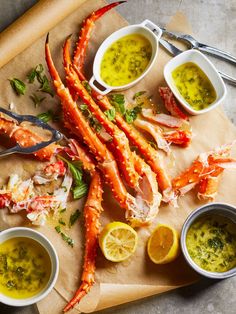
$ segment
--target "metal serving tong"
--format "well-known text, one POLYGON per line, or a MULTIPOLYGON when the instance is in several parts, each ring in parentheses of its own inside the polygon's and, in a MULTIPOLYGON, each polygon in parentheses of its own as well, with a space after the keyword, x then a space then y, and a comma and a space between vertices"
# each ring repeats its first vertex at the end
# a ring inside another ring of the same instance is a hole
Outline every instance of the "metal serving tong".
POLYGON ((16 153, 23 154, 30 154, 36 152, 41 149, 53 143, 61 140, 64 136, 63 134, 53 128, 49 125, 38 118, 34 116, 30 115, 19 115, 10 111, 0 107, 0 112, 1 112, 17 121, 17 122, 21 123, 25 121, 33 124, 43 129, 48 130, 51 134, 51 139, 46 141, 43 141, 35 145, 28 147, 21 147, 21 146, 17 144, 17 145, 9 149, 0 152, 0 158, 12 154, 16 153))
MULTIPOLYGON (((236 57, 235 57, 228 53, 224 51, 219 49, 199 42, 194 38, 190 35, 177 32, 172 32, 168 31, 164 28, 161 28, 163 33, 163 35, 176 40, 179 40, 185 43, 189 49, 197 49, 202 52, 213 56, 230 63, 234 65, 236 65, 236 57)), ((175 56, 183 51, 178 48, 171 43, 166 40, 162 39, 160 39, 160 44, 166 48, 171 54, 175 56)), ((236 79, 220 71, 218 71, 221 76, 230 83, 234 85, 236 85, 236 79)))

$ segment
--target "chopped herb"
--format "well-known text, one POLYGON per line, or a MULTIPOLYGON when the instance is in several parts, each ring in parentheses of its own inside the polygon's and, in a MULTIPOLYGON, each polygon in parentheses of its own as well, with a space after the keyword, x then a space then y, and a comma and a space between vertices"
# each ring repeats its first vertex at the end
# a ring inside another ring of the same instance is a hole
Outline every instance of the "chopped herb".
POLYGON ((32 100, 36 108, 45 98, 46 97, 40 97, 36 94, 32 93, 34 94, 30 95, 30 97, 32 100))
POLYGON ((88 82, 86 81, 82 81, 82 84, 88 92, 90 95, 92 90, 88 82))
POLYGON ((80 216, 81 212, 78 210, 77 210, 72 214, 71 214, 69 222, 70 222, 70 227, 73 226, 80 216))
POLYGON ((125 107, 125 98, 123 94, 113 94, 109 96, 111 103, 115 108, 117 112, 118 111, 122 116, 124 115, 126 110, 125 107))
POLYGON ((38 64, 35 68, 31 70, 31 71, 27 76, 29 83, 34 83, 36 77, 37 79, 37 80, 41 85, 39 89, 41 91, 50 94, 53 98, 54 94, 51 87, 50 86, 49 81, 46 75, 44 73, 43 75, 44 69, 42 64, 38 64))
POLYGON ((80 111, 84 111, 88 109, 88 106, 86 104, 82 104, 78 107, 82 110, 80 111))
POLYGON ((138 106, 136 106, 133 108, 129 110, 126 110, 125 115, 126 122, 130 124, 134 122, 136 119, 138 115, 142 110, 142 108, 139 104, 138 106))
POLYGON ((48 77, 47 79, 46 75, 43 75, 42 80, 41 86, 39 90, 41 91, 49 94, 50 94, 53 98, 54 94, 49 84, 48 77))
POLYGON ((39 118, 39 119, 46 123, 50 121, 51 120, 53 120, 54 114, 51 110, 47 110, 49 111, 42 113, 36 116, 39 118))
POLYGON ((38 80, 41 84, 41 75, 44 70, 43 66, 42 64, 38 64, 35 68, 30 71, 32 72, 29 72, 27 76, 29 83, 34 83, 35 78, 37 77, 38 80))
POLYGON ((116 114, 116 110, 114 107, 105 111, 104 112, 106 116, 107 116, 110 121, 113 121, 115 118, 116 114))
POLYGON ((68 161, 68 160, 61 156, 58 156, 60 159, 67 163, 68 166, 73 178, 74 184, 74 186, 73 191, 72 189, 74 199, 78 199, 83 197, 83 196, 87 194, 87 190, 88 190, 87 184, 83 182, 83 177, 82 179, 83 174, 81 166, 82 166, 81 162, 77 162, 79 161, 72 163, 68 161))
POLYGON ((55 230, 58 231, 56 232, 60 234, 61 233, 61 229, 59 225, 55 227, 55 230))
POLYGON ((224 245, 220 238, 219 237, 215 237, 211 239, 208 239, 208 245, 216 251, 218 249, 223 249, 224 245))
POLYGON ((82 182, 82 171, 81 166, 78 165, 80 164, 74 164, 68 161, 68 160, 61 156, 58 156, 60 159, 67 163, 67 164, 72 175, 73 179, 75 183, 75 185, 80 185, 82 182))
POLYGON ((98 133, 100 132, 102 127, 98 120, 96 119, 88 108, 89 107, 85 104, 81 104, 79 107, 81 110, 84 116, 88 119, 90 126, 94 128, 94 130, 98 133))
POLYGON ((58 223, 64 226, 66 225, 66 224, 61 217, 60 219, 59 217, 58 223))
POLYGON ((73 198, 75 199, 79 199, 86 195, 88 190, 88 185, 86 183, 82 183, 84 184, 81 184, 77 186, 76 185, 73 189, 73 198))
POLYGON ((15 78, 11 80, 9 80, 12 87, 15 92, 19 95, 24 95, 26 90, 26 85, 20 80, 16 78, 15 78))
POLYGON ((134 100, 142 95, 146 93, 146 91, 142 91, 135 93, 133 97, 133 101, 134 100))
POLYGON ((59 213, 64 213, 66 210, 66 208, 62 208, 64 209, 59 210, 59 213))
POLYGON ((67 242, 68 245, 72 247, 74 246, 74 240, 67 235, 65 233, 61 232, 61 236, 64 241, 67 242))

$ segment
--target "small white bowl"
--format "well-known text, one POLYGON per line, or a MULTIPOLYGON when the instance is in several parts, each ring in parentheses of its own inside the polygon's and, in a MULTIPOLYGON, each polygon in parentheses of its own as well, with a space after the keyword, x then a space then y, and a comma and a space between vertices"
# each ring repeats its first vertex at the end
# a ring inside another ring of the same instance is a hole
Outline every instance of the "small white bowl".
POLYGON ((164 76, 167 83, 170 88, 179 102, 184 107, 186 111, 193 115, 197 115, 205 113, 213 109, 221 103, 225 97, 227 92, 226 87, 222 79, 214 65, 210 61, 209 59, 200 52, 194 49, 192 49, 183 52, 172 59, 167 63, 164 69, 164 76), (179 66, 188 62, 192 62, 196 64, 206 75, 211 82, 216 92, 216 100, 206 108, 201 110, 194 110, 190 105, 183 97, 178 90, 176 86, 172 77, 172 72, 179 66))
POLYGON ((148 20, 144 20, 141 24, 134 25, 130 25, 119 30, 113 33, 108 37, 106 39, 101 45, 98 50, 95 57, 93 65, 93 75, 89 82, 90 86, 103 96, 113 90, 116 91, 128 89, 136 84, 148 73, 152 66, 158 53, 158 43, 162 33, 161 29, 156 25, 152 22, 148 20), (142 35, 148 39, 152 47, 152 55, 148 65, 144 72, 138 78, 131 82, 127 84, 120 86, 111 86, 105 83, 102 79, 100 73, 101 62, 104 54, 109 46, 116 41, 121 38, 127 35, 134 34, 134 33, 142 35), (94 84, 97 83, 105 88, 102 90, 94 84))
POLYGON ((44 247, 48 254, 50 258, 51 262, 51 274, 47 284, 44 289, 34 296, 28 298, 22 299, 18 299, 9 297, 1 293, 0 294, 0 302, 12 306, 25 306, 33 304, 39 301, 48 295, 53 288, 56 282, 58 276, 59 268, 59 262, 57 254, 54 247, 48 239, 42 234, 32 229, 23 227, 17 227, 13 228, 7 229, 0 233, 0 244, 12 238, 21 237, 30 238, 36 241, 44 247))

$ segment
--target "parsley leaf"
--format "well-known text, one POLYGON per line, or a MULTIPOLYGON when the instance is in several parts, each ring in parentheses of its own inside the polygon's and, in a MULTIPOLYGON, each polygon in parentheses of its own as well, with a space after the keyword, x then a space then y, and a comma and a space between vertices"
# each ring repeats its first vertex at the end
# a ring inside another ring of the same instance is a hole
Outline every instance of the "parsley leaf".
POLYGON ((66 225, 66 224, 61 217, 60 219, 59 217, 58 223, 64 226, 66 225))
POLYGON ((15 92, 19 95, 24 95, 26 90, 26 85, 20 80, 16 78, 11 79, 13 80, 9 80, 11 85, 11 86, 15 92))
POLYGON ((82 81, 82 84, 88 92, 90 95, 92 90, 88 82, 86 81, 82 81))
POLYGON ((35 82, 35 78, 37 78, 38 82, 41 83, 41 75, 44 70, 43 66, 42 64, 38 64, 37 66, 28 73, 27 77, 30 84, 35 82))
POLYGON ((54 94, 49 84, 49 81, 47 77, 45 76, 47 75, 43 75, 41 78, 41 86, 39 90, 41 91, 49 94, 50 94, 53 98, 54 94))
POLYGON ((130 124, 134 122, 136 119, 138 115, 142 110, 142 107, 138 105, 139 106, 135 106, 134 108, 127 110, 126 109, 125 116, 126 122, 130 124))
POLYGON ((41 120, 46 123, 50 121, 51 120, 53 120, 54 115, 52 111, 50 110, 48 110, 48 111, 37 115, 37 117, 41 120))
POLYGON ((55 227, 55 230, 58 232, 56 233, 61 233, 61 229, 59 225, 55 227))
POLYGON ((85 183, 81 183, 83 184, 78 185, 73 188, 73 198, 75 199, 79 199, 83 197, 87 194, 88 189, 88 185, 85 183))
POLYGON ((126 110, 125 109, 125 98, 123 94, 113 94, 109 96, 111 104, 115 107, 116 111, 118 111, 122 116, 124 115, 126 110))
POLYGON ((70 227, 73 226, 80 216, 81 214, 82 213, 78 210, 77 210, 72 214, 71 214, 69 222, 70 223, 70 227))
POLYGON ((133 97, 133 101, 134 100, 142 95, 146 93, 146 91, 142 91, 135 93, 133 97))
POLYGON ((102 127, 102 126, 99 122, 93 115, 86 104, 81 104, 79 107, 83 114, 88 120, 91 127, 93 127, 96 132, 99 133, 101 131, 102 127))
POLYGON ((107 116, 110 121, 113 121, 115 118, 116 114, 116 110, 114 107, 105 111, 104 112, 106 116, 107 116))
POLYGON ((64 241, 67 242, 68 245, 72 247, 74 246, 74 240, 67 235, 65 233, 61 232, 61 236, 64 241))
POLYGON ((45 98, 46 97, 40 97, 36 94, 32 93, 34 94, 30 95, 30 97, 32 100, 36 108, 45 98))

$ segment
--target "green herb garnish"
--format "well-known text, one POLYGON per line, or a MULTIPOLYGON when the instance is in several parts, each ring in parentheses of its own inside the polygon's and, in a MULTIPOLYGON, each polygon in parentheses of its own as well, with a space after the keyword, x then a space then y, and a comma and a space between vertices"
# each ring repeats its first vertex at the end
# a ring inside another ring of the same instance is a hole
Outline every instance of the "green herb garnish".
POLYGON ((71 228, 72 225, 73 226, 80 216, 81 214, 82 213, 78 210, 77 210, 72 214, 71 214, 69 222, 71 228))
POLYGON ((122 116, 124 115, 126 110, 125 107, 125 98, 123 94, 113 94, 109 96, 111 104, 115 107, 116 111, 118 111, 122 116))
POLYGON ((73 198, 75 199, 79 199, 86 195, 88 190, 88 185, 85 183, 78 185, 74 187, 72 191, 73 193, 73 198))
POLYGON ((64 209, 59 210, 59 213, 64 213, 66 210, 66 208, 62 208, 64 209))
POLYGON ((26 86, 25 83, 20 80, 16 78, 15 78, 11 80, 9 80, 11 85, 11 86, 15 92, 19 95, 24 95, 26 90, 26 86))
POLYGON ((98 120, 96 119, 88 108, 89 107, 85 104, 81 104, 79 107, 83 114, 88 120, 91 127, 93 127, 96 132, 98 133, 100 132, 102 127, 98 120))
POLYGON ((83 180, 82 163, 77 161, 72 163, 73 162, 69 162, 68 160, 61 156, 58 156, 60 159, 67 163, 68 166, 73 178, 74 184, 74 186, 72 190, 74 199, 78 199, 83 197, 83 196, 87 194, 87 190, 88 190, 87 184, 83 182, 83 180))
POLYGON ((54 114, 51 110, 47 110, 49 111, 42 113, 36 116, 39 118, 39 119, 46 123, 52 120, 53 120, 54 116, 54 114))
POLYGON ((135 93, 133 97, 133 101, 134 100, 142 95, 146 93, 146 91, 140 91, 136 93, 135 93))
POLYGON ((36 76, 38 80, 41 84, 41 77, 42 73, 44 70, 43 66, 42 64, 38 64, 35 68, 30 71, 32 72, 29 72, 27 76, 29 83, 34 83, 36 76))
POLYGON ((59 217, 58 223, 64 226, 66 225, 66 224, 61 217, 60 219, 59 217))
POLYGON ((90 95, 92 90, 88 82, 86 81, 82 81, 82 84, 88 92, 90 95))
POLYGON ((68 245, 72 247, 74 246, 74 240, 64 233, 62 232, 60 233, 62 238, 65 242, 67 242, 68 245))
POLYGON ((40 97, 36 94, 32 93, 34 94, 30 95, 30 97, 32 100, 36 108, 45 98, 46 97, 40 97))
POLYGON ((105 111, 104 112, 104 113, 108 118, 111 122, 112 121, 115 119, 116 114, 116 110, 114 107, 105 111))
POLYGON ((135 106, 134 108, 127 110, 126 109, 125 116, 126 122, 130 124, 134 122, 136 119, 138 115, 142 110, 142 108, 139 104, 138 106, 135 106))
POLYGON ((60 234, 61 232, 61 227, 59 225, 55 227, 55 230, 58 231, 56 232, 60 234))
POLYGON ((54 94, 51 87, 50 88, 48 77, 47 79, 46 75, 43 75, 42 80, 41 86, 39 90, 41 91, 49 94, 50 94, 53 98, 54 94))

